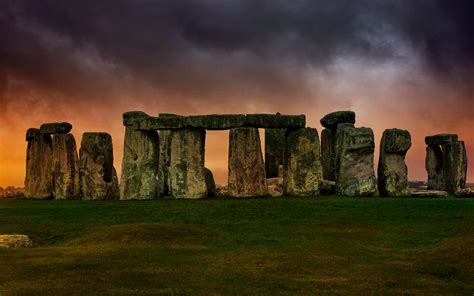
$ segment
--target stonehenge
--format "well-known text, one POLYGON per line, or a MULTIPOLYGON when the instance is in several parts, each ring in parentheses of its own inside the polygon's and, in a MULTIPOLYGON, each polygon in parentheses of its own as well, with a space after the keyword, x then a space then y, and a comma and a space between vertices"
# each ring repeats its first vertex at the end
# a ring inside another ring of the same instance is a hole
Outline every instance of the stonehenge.
POLYGON ((438 135, 428 136, 424 139, 427 146, 426 151, 426 168, 428 175, 428 190, 434 190, 445 191, 451 194, 455 194, 465 188, 467 169, 467 155, 464 142, 458 140, 458 136, 454 134, 436 134, 438 135))
POLYGON ((409 196, 422 197, 433 196, 444 197, 450 195, 469 197, 474 195, 471 189, 466 188, 467 156, 465 145, 455 134, 440 134, 426 137, 426 168, 428 175, 428 189, 410 192, 408 184, 408 169, 405 163, 405 157, 411 146, 411 137, 408 131, 394 128, 385 130, 382 136, 376 177, 374 167, 375 140, 372 129, 364 127, 355 127, 355 113, 351 111, 338 111, 327 114, 319 121, 324 128, 319 136, 317 129, 306 126, 306 115, 256 114, 218 114, 185 116, 167 113, 151 116, 141 111, 132 111, 123 113, 124 139, 123 156, 119 183, 114 164, 112 138, 109 134, 101 132, 87 132, 83 134, 78 155, 75 138, 71 133, 72 125, 66 122, 46 123, 37 128, 29 128, 26 133, 27 149, 25 187, 25 197, 34 199, 133 200, 148 200, 161 198, 198 199, 220 195, 237 198, 290 195, 295 196, 341 195, 346 196, 373 196, 378 192, 380 196, 396 197, 409 196), (229 130, 228 181, 226 189, 216 185, 212 171, 205 167, 205 143, 207 130, 229 130), (263 154, 259 129, 264 129, 265 145, 263 154))
POLYGON ((380 152, 378 168, 378 188, 381 196, 409 196, 409 189, 407 171, 407 167, 405 163, 405 156, 408 150, 411 146, 411 137, 409 132, 405 130, 395 129, 386 129, 383 134, 380 146, 380 152))

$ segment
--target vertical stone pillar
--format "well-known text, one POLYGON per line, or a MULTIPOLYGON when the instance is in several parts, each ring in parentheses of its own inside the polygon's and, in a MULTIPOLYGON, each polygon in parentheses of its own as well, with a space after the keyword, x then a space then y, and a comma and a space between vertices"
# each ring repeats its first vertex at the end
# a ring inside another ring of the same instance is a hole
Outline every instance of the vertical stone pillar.
POLYGON ((51 175, 52 159, 52 140, 50 134, 41 134, 39 129, 30 128, 26 134, 26 140, 28 143, 27 149, 26 164, 25 191, 25 197, 36 199, 46 199, 52 197, 52 179, 51 175))
POLYGON ((69 133, 65 134, 62 133, 58 134, 54 134, 52 142, 52 156, 53 154, 52 167, 53 195, 55 199, 76 199, 80 198, 79 166, 78 156, 75 139, 73 135, 69 133))
POLYGON ((320 146, 319 137, 316 129, 312 128, 303 128, 296 130, 289 130, 287 134, 286 141, 285 171, 284 184, 283 186, 285 194, 299 196, 315 196, 319 195, 319 183, 322 179, 322 172, 320 152, 320 146))
POLYGON ((169 174, 171 158, 171 143, 172 135, 173 131, 169 130, 160 130, 159 133, 160 140, 159 155, 159 191, 160 195, 170 195, 171 193, 170 178, 169 174))
POLYGON ((336 180, 337 194, 345 196, 372 196, 377 190, 377 182, 374 171, 374 149, 375 145, 373 131, 369 128, 356 128, 349 126, 339 125, 337 133, 337 146, 336 144, 337 157, 336 161, 337 163, 336 180))
POLYGON ((153 130, 147 131, 135 130, 133 126, 134 120, 149 116, 142 112, 128 112, 123 114, 124 120, 125 130, 124 151, 122 165, 122 170, 120 186, 120 200, 142 199, 156 199, 159 195, 159 137, 157 132, 153 130))
POLYGON ((279 166, 284 164, 285 142, 285 136, 287 129, 265 129, 265 161, 266 177, 270 178, 279 177, 279 166))
POLYGON ((171 152, 170 167, 169 171, 170 177, 171 195, 176 198, 183 198, 192 199, 203 198, 207 196, 207 189, 206 184, 204 163, 205 151, 205 137, 206 131, 203 129, 183 129, 172 132, 171 141, 171 152))
POLYGON ((464 143, 463 141, 457 141, 455 142, 447 143, 442 146, 444 156, 444 165, 446 188, 449 193, 454 194, 460 190, 465 188, 466 181, 467 167, 467 155, 464 143))
POLYGON ((383 134, 380 147, 380 152, 378 168, 378 188, 381 196, 409 196, 409 187, 407 173, 407 167, 405 163, 405 156, 408 150, 411 146, 411 137, 409 132, 405 130, 395 129, 386 129, 383 134))
POLYGON ((242 128, 231 128, 229 135, 229 155, 228 168, 229 172, 228 177, 228 194, 232 197, 253 197, 267 195, 268 191, 265 169, 261 148, 259 133, 257 128, 244 127, 242 128))
POLYGON ((81 144, 79 165, 80 179, 82 199, 87 200, 97 200, 116 199, 119 188, 116 172, 113 163, 113 150, 112 139, 110 135, 106 133, 84 133, 81 144))
POLYGON ((430 145, 426 147, 426 156, 425 165, 427 172, 428 177, 428 181, 427 185, 429 190, 435 190, 444 191, 446 186, 445 185, 445 180, 443 168, 443 153, 441 147, 438 145, 430 145))

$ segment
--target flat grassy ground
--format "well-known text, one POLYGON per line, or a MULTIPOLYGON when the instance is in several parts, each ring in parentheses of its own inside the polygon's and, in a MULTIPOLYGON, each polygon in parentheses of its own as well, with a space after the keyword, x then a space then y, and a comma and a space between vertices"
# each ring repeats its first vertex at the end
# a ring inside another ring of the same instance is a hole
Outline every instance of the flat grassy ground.
POLYGON ((97 294, 140 295, 189 295, 243 294, 252 295, 301 294, 377 294, 474 295, 474 199, 418 199, 325 197, 311 198, 293 198, 287 197, 244 200, 169 200, 118 202, 0 200, 0 233, 21 233, 31 236, 41 247, 32 249, 0 250, 0 295, 93 295, 97 294))

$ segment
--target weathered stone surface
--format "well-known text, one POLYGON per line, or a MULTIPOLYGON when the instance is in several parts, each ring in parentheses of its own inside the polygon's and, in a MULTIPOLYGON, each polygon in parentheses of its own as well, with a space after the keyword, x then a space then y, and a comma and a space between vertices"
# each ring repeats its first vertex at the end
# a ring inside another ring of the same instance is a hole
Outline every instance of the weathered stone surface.
POLYGON ((52 141, 52 177, 53 197, 56 199, 75 199, 80 198, 79 169, 78 156, 75 139, 72 134, 54 134, 52 141))
POLYGON ((447 191, 452 194, 464 188, 466 183, 467 165, 467 156, 465 146, 463 141, 457 141, 448 143, 442 145, 443 155, 444 159, 443 160, 444 171, 446 190, 447 191))
POLYGON ((175 131, 171 134, 171 152, 170 167, 169 171, 170 177, 171 195, 176 198, 181 198, 192 199, 203 198, 207 196, 207 189, 205 177, 204 161, 205 153, 205 138, 206 132, 202 129, 184 129, 175 131))
POLYGON ((228 194, 233 197, 251 197, 267 195, 268 193, 265 169, 258 130, 257 128, 250 128, 234 128, 230 130, 229 137, 229 156, 228 167, 229 171, 228 180, 228 194))
POLYGON ((458 140, 458 136, 455 134, 436 134, 438 135, 429 136, 425 137, 425 141, 426 145, 430 146, 431 145, 441 145, 447 143, 454 142, 458 140))
POLYGON ((72 125, 70 123, 64 122, 60 122, 62 123, 50 123, 42 124, 40 128, 40 132, 44 134, 53 134, 64 133, 68 133, 72 130, 72 125))
POLYGON ((303 128, 305 129, 290 130, 287 133, 285 164, 284 193, 289 195, 304 196, 315 196, 319 195, 319 183, 322 179, 322 173, 319 136, 316 129, 312 128, 303 128))
POLYGON ((436 190, 419 190, 411 192, 411 196, 414 197, 434 197, 432 198, 441 197, 447 197, 449 196, 448 192, 444 191, 436 190))
POLYGON ((446 187, 445 183, 445 179, 443 167, 443 152, 440 146, 427 146, 426 151, 426 159, 425 164, 428 176, 428 190, 439 190, 444 191, 446 187))
POLYGON ((335 149, 335 133, 328 129, 323 129, 321 136, 321 156, 322 160, 323 176, 325 180, 335 180, 335 158, 336 154, 335 149))
POLYGON ((115 199, 119 190, 117 177, 113 163, 113 150, 112 139, 110 135, 106 133, 84 133, 81 144, 80 153, 79 169, 82 199, 87 200, 98 200, 115 199))
POLYGON ((455 196, 458 197, 463 197, 467 198, 474 197, 474 188, 463 188, 465 189, 461 189, 455 192, 455 196))
POLYGON ((213 114, 209 115, 183 116, 164 116, 144 118, 134 122, 134 129, 145 130, 173 130, 187 128, 196 128, 212 130, 221 130, 242 127, 277 128, 301 128, 305 126, 305 115, 289 115, 267 114, 231 114, 227 115, 223 114, 213 114))
POLYGON ((0 248, 30 248, 34 246, 34 244, 32 240, 26 235, 16 234, 12 234, 10 235, 0 235, 0 248))
POLYGON ((123 113, 123 125, 126 126, 133 126, 135 121, 141 119, 150 117, 149 115, 144 112, 140 111, 129 111, 131 112, 127 112, 123 113))
POLYGON ((278 177, 279 172, 278 171, 280 165, 283 165, 284 161, 285 141, 285 137, 287 129, 265 129, 265 163, 267 178, 271 178, 278 177))
POLYGON ((269 195, 275 197, 282 196, 283 194, 283 182, 284 178, 280 177, 277 177, 273 178, 268 178, 267 181, 268 187, 268 191, 269 195))
POLYGON ((355 124, 355 113, 352 111, 337 111, 328 114, 323 117, 320 121, 321 125, 326 128, 330 129, 334 131, 337 127, 338 124, 345 123, 355 124))
POLYGON ((207 168, 205 168, 205 179, 207 190, 207 196, 210 197, 215 197, 216 195, 216 185, 214 179, 213 174, 211 170, 207 168))
POLYGON ((37 199, 46 199, 52 197, 52 177, 51 173, 52 163, 52 140, 50 135, 46 134, 38 134, 28 142, 26 164, 25 191, 25 197, 37 199))
POLYGON ((407 167, 405 163, 405 157, 406 153, 411 146, 411 137, 408 131, 397 129, 388 129, 384 131, 381 142, 378 169, 378 188, 381 196, 409 196, 409 189, 407 173, 407 167))
POLYGON ((120 200, 145 199, 156 199, 159 195, 159 141, 159 137, 157 131, 145 131, 135 130, 130 126, 126 126, 125 131, 124 149, 120 187, 120 200))
POLYGON ((159 194, 162 196, 169 196, 171 193, 170 177, 169 173, 171 160, 171 143, 172 135, 173 131, 169 130, 161 130, 158 132, 160 137, 159 160, 159 176, 158 180, 159 184, 158 189, 159 187, 159 194))
POLYGON ((343 124, 339 124, 337 134, 337 144, 336 148, 337 154, 337 171, 336 173, 337 193, 344 196, 372 196, 377 190, 377 181, 374 172, 373 162, 374 154, 374 137, 371 128, 355 128, 348 126, 344 127, 343 124))
POLYGON ((26 133, 26 140, 27 142, 32 140, 40 136, 40 130, 36 128, 29 128, 26 133))
POLYGON ((319 189, 321 194, 326 195, 332 195, 336 193, 336 183, 335 181, 325 180, 321 180, 319 184, 319 189))

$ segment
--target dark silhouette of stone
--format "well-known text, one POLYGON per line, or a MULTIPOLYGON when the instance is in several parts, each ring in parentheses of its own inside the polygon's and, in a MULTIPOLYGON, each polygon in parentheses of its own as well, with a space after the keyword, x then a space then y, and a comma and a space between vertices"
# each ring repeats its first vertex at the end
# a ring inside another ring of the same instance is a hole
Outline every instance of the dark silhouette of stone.
POLYGON ((326 128, 334 131, 337 127, 337 125, 341 124, 342 123, 346 123, 355 124, 355 113, 352 111, 338 111, 327 114, 320 121, 321 125, 326 128))
POLYGON ((80 179, 82 199, 87 200, 99 200, 116 199, 118 191, 118 182, 116 172, 113 163, 113 150, 112 139, 110 135, 106 133, 84 133, 81 144, 79 165, 80 179))
POLYGON ((337 134, 337 144, 336 148, 337 154, 337 171, 336 173, 337 193, 344 196, 372 196, 377 190, 377 181, 374 172, 374 165, 373 161, 374 155, 374 137, 371 128, 356 128, 339 123, 337 134))
POLYGON ((171 189, 170 182, 170 176, 169 174, 171 158, 171 146, 172 132, 174 131, 168 130, 161 130, 158 131, 160 139, 159 174, 158 183, 159 181, 159 191, 160 195, 166 196, 171 194, 170 187, 171 189))
POLYGON ((319 184, 322 179, 322 172, 320 152, 320 144, 317 130, 313 128, 303 128, 305 129, 291 130, 288 131, 286 139, 285 171, 284 184, 284 193, 289 195, 302 196, 315 196, 319 195, 319 184))
POLYGON ((206 132, 202 129, 184 129, 171 132, 171 156, 169 173, 170 177, 171 195, 175 198, 192 199, 203 198, 207 196, 207 189, 205 177, 204 159, 205 155, 205 138, 206 132))
POLYGON ((207 190, 207 193, 208 197, 215 197, 216 195, 216 186, 212 171, 210 170, 211 169, 205 168, 205 178, 207 190))
POLYGON ((322 160, 323 178, 326 180, 335 180, 335 160, 336 156, 335 145, 335 133, 328 129, 323 129, 321 136, 321 150, 322 160))
POLYGON ((145 118, 151 117, 149 115, 144 112, 140 111, 130 111, 128 112, 123 113, 123 125, 126 126, 133 126, 135 121, 145 118))
POLYGON ((458 141, 458 135, 454 134, 436 134, 438 135, 429 136, 425 137, 425 141, 426 145, 430 146, 435 145, 440 145, 452 142, 454 142, 458 141))
POLYGON ((443 160, 446 189, 449 193, 454 194, 460 190, 465 188, 466 183, 467 165, 467 155, 464 143, 463 141, 457 141, 453 142, 449 142, 442 145, 443 154, 444 158, 443 160))
POLYGON ((232 197, 253 197, 267 195, 268 192, 265 169, 265 165, 263 159, 258 129, 246 127, 244 128, 234 128, 230 130, 229 137, 229 158, 228 167, 229 171, 228 180, 228 194, 232 197))
POLYGON ((443 152, 439 144, 434 146, 427 146, 426 151, 426 159, 425 164, 428 176, 428 186, 427 184, 429 190, 433 190, 444 191, 446 187, 445 184, 445 179, 443 167, 443 152))
POLYGON ((27 149, 26 166, 25 189, 25 197, 36 199, 47 199, 52 197, 52 177, 51 173, 53 156, 52 155, 52 140, 50 134, 41 134, 38 129, 29 129, 26 138, 29 139, 27 149))
POLYGON ((408 150, 411 146, 411 137, 408 131, 397 129, 388 129, 384 131, 381 142, 378 169, 378 188, 381 196, 409 196, 409 189, 407 173, 407 167, 405 163, 405 156, 408 150))
POLYGON ((79 167, 78 155, 74 136, 71 133, 65 134, 60 133, 53 136, 52 143, 52 177, 53 197, 56 199, 76 199, 80 198, 79 167))
POLYGON ((53 134, 64 133, 68 133, 72 130, 72 125, 70 123, 64 122, 60 122, 62 123, 50 123, 42 124, 40 128, 40 132, 44 134, 53 134))
POLYGON ((283 164, 284 160, 285 142, 285 137, 287 129, 265 129, 265 163, 267 178, 271 178, 278 177, 279 173, 279 166, 283 164))

